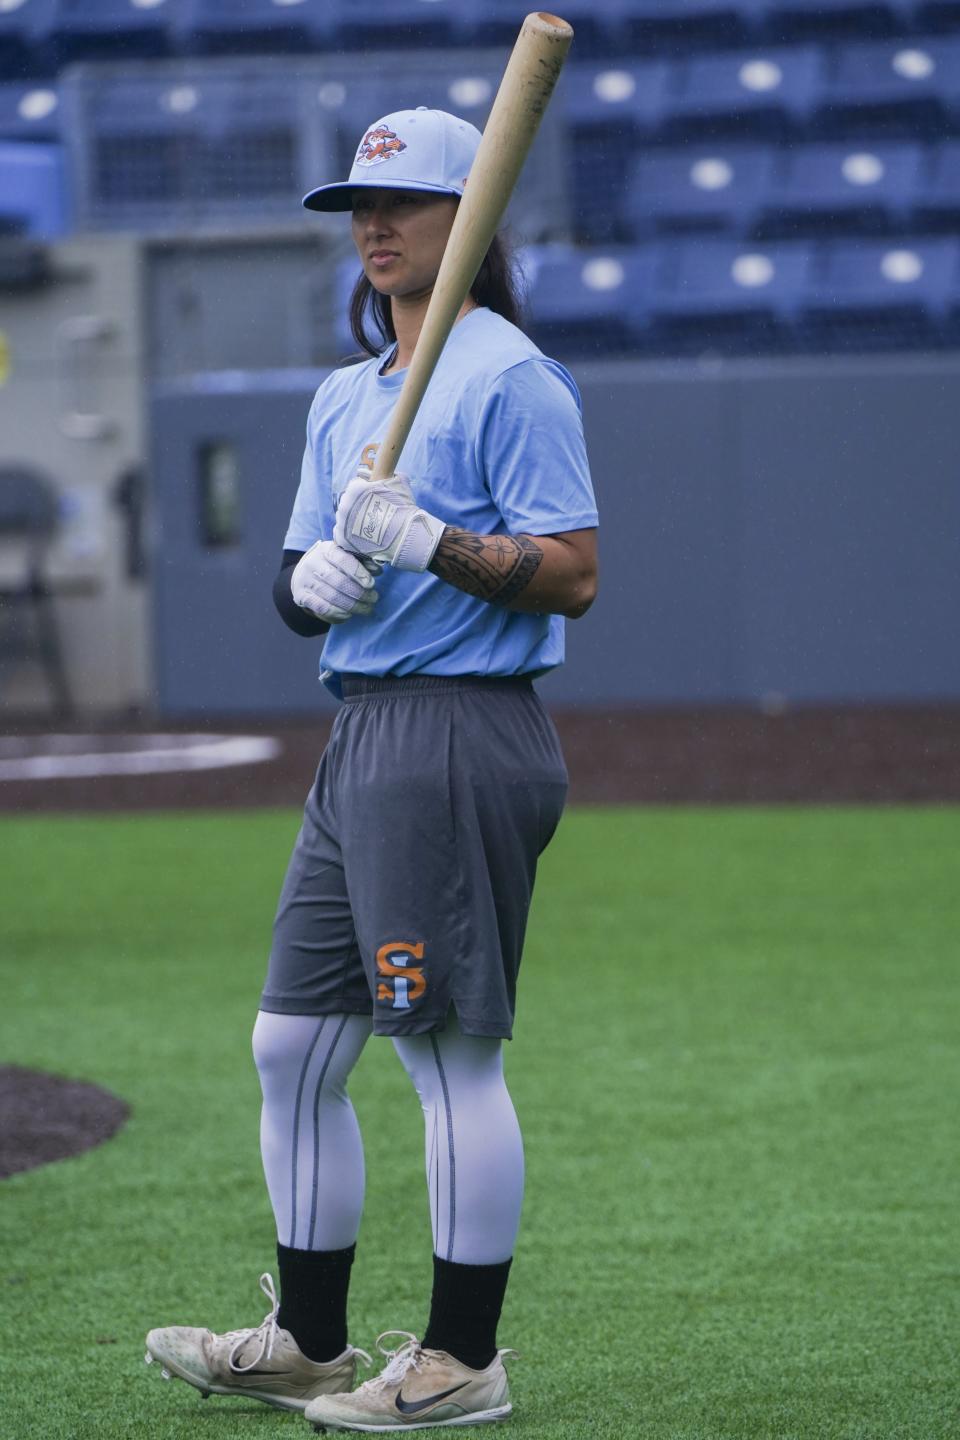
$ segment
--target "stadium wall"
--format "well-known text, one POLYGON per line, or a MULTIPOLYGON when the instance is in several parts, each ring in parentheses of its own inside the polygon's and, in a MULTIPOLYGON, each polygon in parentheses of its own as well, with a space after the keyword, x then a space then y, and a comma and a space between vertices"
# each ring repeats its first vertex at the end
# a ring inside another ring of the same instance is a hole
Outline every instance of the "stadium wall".
MULTIPOLYGON (((960 357, 897 356, 879 358, 673 363, 592 362, 576 365, 602 516, 602 595, 585 621, 568 626, 568 665, 541 684, 545 697, 562 705, 861 702, 960 699, 960 658, 955 639, 960 590, 956 553, 960 500, 956 476, 960 357)), ((153 572, 158 710, 168 715, 220 712, 309 712, 329 704, 316 678, 318 646, 288 634, 271 609, 269 592, 297 479, 306 411, 322 371, 201 375, 156 386, 148 410, 155 537, 153 572)))

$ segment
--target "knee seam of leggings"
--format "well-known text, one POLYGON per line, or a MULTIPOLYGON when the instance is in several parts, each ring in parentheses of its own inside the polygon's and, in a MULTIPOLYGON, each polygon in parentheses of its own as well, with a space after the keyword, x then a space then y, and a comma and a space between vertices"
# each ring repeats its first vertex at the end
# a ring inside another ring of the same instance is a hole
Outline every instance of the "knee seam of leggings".
POLYGON ((436 1035, 431 1034, 430 1039, 441 1087, 446 1117, 449 1165, 448 1230, 446 1260, 452 1260, 454 1245, 456 1217, 456 1173, 453 1116, 448 1085, 440 1054, 439 1045, 436 1035))
POLYGON ((320 1156, 319 1127, 319 1112, 322 1089, 335 1052, 347 1023, 347 1017, 343 1016, 323 1063, 314 1098, 313 1113, 314 1156, 313 1173, 313 1194, 307 1248, 312 1250, 316 1226, 320 1156))
POLYGON ((322 1036, 327 1017, 323 1017, 307 1050, 301 1069, 294 1108, 292 1132, 291 1215, 291 1222, 289 1248, 296 1248, 296 1236, 298 1220, 297 1209, 297 1191, 300 1119, 303 1092, 311 1059, 322 1036))

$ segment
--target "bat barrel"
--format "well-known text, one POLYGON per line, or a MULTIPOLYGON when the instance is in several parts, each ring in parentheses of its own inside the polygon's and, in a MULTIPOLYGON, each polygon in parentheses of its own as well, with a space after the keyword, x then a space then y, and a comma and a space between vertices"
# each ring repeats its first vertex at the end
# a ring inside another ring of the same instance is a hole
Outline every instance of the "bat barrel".
POLYGON ((380 480, 393 473, 439 356, 497 230, 560 73, 574 33, 570 24, 556 16, 536 11, 525 18, 492 107, 451 230, 420 335, 385 438, 378 451, 372 477, 380 480))

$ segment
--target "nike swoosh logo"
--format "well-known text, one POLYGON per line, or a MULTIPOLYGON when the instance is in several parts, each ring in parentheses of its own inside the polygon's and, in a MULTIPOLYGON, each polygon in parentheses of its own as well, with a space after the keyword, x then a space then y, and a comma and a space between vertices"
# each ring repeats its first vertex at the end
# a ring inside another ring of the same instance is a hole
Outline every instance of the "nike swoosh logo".
POLYGON ((398 1411, 403 1414, 417 1414, 454 1394, 466 1386, 470 1382, 461 1382, 461 1383, 445 1391, 414 1402, 408 1402, 403 1399, 402 1392, 398 1392, 395 1403, 398 1411))

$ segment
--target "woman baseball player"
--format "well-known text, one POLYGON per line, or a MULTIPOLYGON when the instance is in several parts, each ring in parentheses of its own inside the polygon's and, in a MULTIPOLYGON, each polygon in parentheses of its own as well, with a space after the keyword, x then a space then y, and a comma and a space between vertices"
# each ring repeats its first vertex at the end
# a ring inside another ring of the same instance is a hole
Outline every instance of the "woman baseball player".
POLYGON ((557 738, 531 683, 563 659, 563 620, 585 613, 596 589, 596 517, 575 383, 519 330, 510 267, 495 240, 454 326, 404 450, 406 475, 372 484, 368 477, 414 347, 479 137, 473 126, 444 112, 421 108, 387 115, 365 133, 347 182, 322 186, 304 199, 311 210, 352 211, 353 236, 363 268, 350 308, 354 334, 371 359, 335 371, 320 387, 309 413, 306 449, 274 598, 286 622, 301 635, 325 635, 324 678, 343 702, 311 793, 281 895, 253 1045, 263 1093, 261 1152, 278 1231, 279 1301, 268 1274, 260 1281, 273 1305, 260 1327, 223 1334, 181 1327, 150 1331, 147 1356, 206 1393, 243 1395, 304 1412, 321 1429, 382 1431, 494 1421, 511 1412, 497 1333, 524 1191, 522 1138, 502 1070, 502 1041, 511 1036, 517 976, 537 861, 561 817, 567 778, 557 738), (389 1036, 423 1103, 434 1254, 433 1296, 423 1340, 399 1331, 383 1373, 355 1389, 358 1352, 347 1343, 347 1290, 363 1206, 365 1161, 347 1079, 370 1033, 389 1036), (374 347, 363 327, 372 320, 383 339, 374 347))

